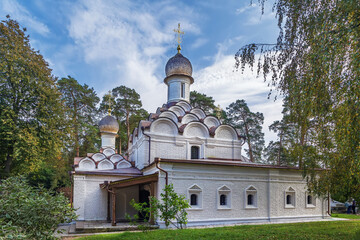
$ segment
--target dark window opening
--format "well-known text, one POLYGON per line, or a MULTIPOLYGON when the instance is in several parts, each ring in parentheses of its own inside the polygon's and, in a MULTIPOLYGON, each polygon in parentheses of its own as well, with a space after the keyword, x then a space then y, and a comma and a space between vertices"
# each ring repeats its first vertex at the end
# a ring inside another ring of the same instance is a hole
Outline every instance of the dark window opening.
POLYGON ((185 83, 181 83, 181 98, 184 98, 185 96, 184 97, 185 93, 185 83))
POLYGON ((191 149, 191 159, 199 159, 199 147, 197 146, 192 146, 191 149))
POLYGON ((224 206, 225 204, 226 206, 227 198, 226 200, 226 195, 222 194, 221 196, 220 194, 220 205, 224 206))
POLYGON ((198 205, 197 202, 197 195, 195 194, 191 194, 190 201, 190 205, 195 206, 193 205, 198 205))
POLYGON ((291 195, 287 195, 286 198, 286 204, 292 204, 292 202, 291 195))
POLYGON ((254 205, 254 200, 253 202, 254 198, 253 200, 254 196, 251 194, 250 193, 247 197, 247 205, 254 205))
POLYGON ((308 195, 307 198, 307 204, 312 204, 312 196, 308 195))

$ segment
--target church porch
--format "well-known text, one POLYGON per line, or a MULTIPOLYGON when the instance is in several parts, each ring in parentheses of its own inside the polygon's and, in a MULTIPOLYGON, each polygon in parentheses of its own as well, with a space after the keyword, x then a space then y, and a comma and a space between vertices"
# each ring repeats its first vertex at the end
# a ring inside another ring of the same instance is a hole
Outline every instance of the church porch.
MULTIPOLYGON (((100 189, 106 189, 108 194, 107 203, 107 222, 112 224, 110 226, 117 226, 117 223, 122 222, 126 222, 125 215, 127 213, 126 209, 126 205, 128 205, 132 198, 129 198, 128 194, 122 194, 124 189, 133 188, 138 188, 138 199, 134 199, 139 202, 149 202, 149 196, 156 196, 156 187, 158 180, 158 173, 149 175, 136 177, 110 182, 106 181, 102 184, 100 184, 100 189)), ((150 223, 154 224, 154 219, 150 216, 150 223)))

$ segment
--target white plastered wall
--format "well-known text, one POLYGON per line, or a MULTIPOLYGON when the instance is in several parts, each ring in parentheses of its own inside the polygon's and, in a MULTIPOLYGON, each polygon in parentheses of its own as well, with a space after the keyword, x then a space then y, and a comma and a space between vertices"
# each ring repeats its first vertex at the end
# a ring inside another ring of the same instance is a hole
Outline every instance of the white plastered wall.
MULTIPOLYGON (((197 165, 161 163, 161 167, 168 171, 169 175, 169 182, 174 184, 175 191, 188 197, 188 188, 195 184, 202 189, 202 199, 203 203, 201 209, 188 209, 188 226, 201 225, 224 224, 228 224, 240 222, 258 222, 279 221, 291 219, 320 219, 327 216, 327 200, 316 198, 316 206, 313 208, 306 208, 306 182, 303 180, 300 172, 291 170, 281 170, 262 168, 253 168, 222 166, 212 166, 204 165, 200 167, 197 165), (218 189, 224 185, 231 189, 231 209, 218 209, 218 189), (251 185, 255 187, 257 191, 257 208, 245 209, 245 189, 251 185), (292 209, 285 208, 285 191, 288 186, 292 186, 296 192, 296 206, 292 209)), ((165 185, 165 181, 164 174, 160 172, 160 177, 158 185, 158 189, 163 189, 165 185)), ((159 221, 160 226, 163 227, 163 223, 159 221)))
MULTIPOLYGON (((99 185, 105 181, 115 181, 125 179, 124 177, 109 176, 105 176, 85 175, 76 174, 74 177, 74 195, 73 204, 75 209, 78 216, 78 220, 84 220, 88 221, 97 220, 107 220, 107 200, 108 194, 106 189, 101 189, 99 185)), ((129 197, 138 198, 138 190, 133 189, 125 190, 130 193, 129 197)), ((117 207, 117 217, 121 218, 120 214, 121 212, 120 207, 117 207)), ((121 200, 119 197, 117 201, 121 200)), ((131 208, 126 207, 127 210, 131 208)), ((119 190, 117 193, 121 191, 119 190)))

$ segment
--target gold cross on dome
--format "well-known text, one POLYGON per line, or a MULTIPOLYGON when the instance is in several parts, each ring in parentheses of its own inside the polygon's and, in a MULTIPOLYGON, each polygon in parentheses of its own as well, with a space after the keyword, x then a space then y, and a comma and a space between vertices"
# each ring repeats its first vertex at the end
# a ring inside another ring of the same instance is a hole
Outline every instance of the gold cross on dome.
POLYGON ((108 115, 111 115, 111 99, 112 95, 110 90, 109 89, 108 96, 109 96, 108 101, 108 108, 109 106, 108 111, 108 115))
POLYGON ((180 53, 181 47, 180 45, 181 41, 181 33, 182 35, 186 34, 182 31, 181 31, 180 27, 180 23, 178 23, 178 28, 173 30, 173 31, 177 33, 178 37, 177 35, 178 48, 177 46, 178 53, 180 53))

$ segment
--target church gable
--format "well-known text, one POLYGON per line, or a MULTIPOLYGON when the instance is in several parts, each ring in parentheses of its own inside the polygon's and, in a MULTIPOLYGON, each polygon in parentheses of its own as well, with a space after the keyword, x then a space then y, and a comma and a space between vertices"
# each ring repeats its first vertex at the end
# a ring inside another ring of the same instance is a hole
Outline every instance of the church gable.
POLYGON ((192 106, 187 102, 183 101, 179 101, 176 105, 180 106, 187 112, 189 112, 192 108, 192 106))
POLYGON ((198 137, 209 138, 209 131, 207 127, 203 123, 199 122, 190 122, 190 123, 186 125, 183 135, 189 137, 198 137))
POLYGON ((198 116, 199 119, 204 119, 206 116, 205 112, 201 109, 197 108, 192 109, 190 112, 193 113, 198 116))
POLYGON ((178 133, 178 128, 177 126, 172 120, 164 118, 159 118, 152 123, 150 127, 150 132, 152 133, 168 135, 177 135, 178 133))
POLYGON ((198 116, 192 113, 187 113, 189 114, 184 115, 181 120, 181 123, 184 124, 188 124, 190 122, 195 121, 199 121, 199 118, 197 117, 198 116))
POLYGON ((236 130, 230 126, 226 125, 219 125, 215 131, 215 138, 220 139, 233 140, 237 140, 238 138, 238 136, 236 130))
POLYGON ((171 107, 167 110, 174 112, 178 117, 185 115, 185 110, 180 106, 176 105, 171 107))
POLYGON ((80 161, 78 166, 78 170, 92 170, 96 169, 96 165, 94 161, 94 160, 91 159, 87 157, 81 160, 80 161))
POLYGON ((206 124, 209 129, 212 127, 216 127, 220 125, 221 124, 220 122, 216 117, 212 116, 207 116, 204 120, 205 126, 206 124))
POLYGON ((110 160, 106 159, 103 160, 98 163, 98 169, 101 170, 114 169, 114 165, 110 160))

